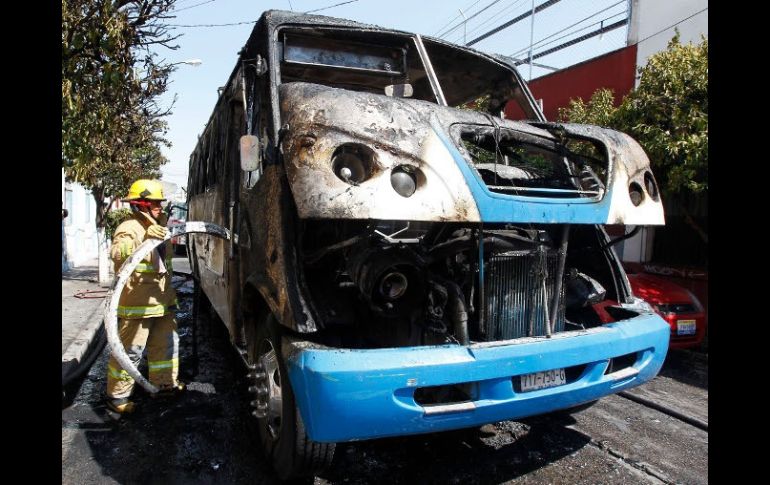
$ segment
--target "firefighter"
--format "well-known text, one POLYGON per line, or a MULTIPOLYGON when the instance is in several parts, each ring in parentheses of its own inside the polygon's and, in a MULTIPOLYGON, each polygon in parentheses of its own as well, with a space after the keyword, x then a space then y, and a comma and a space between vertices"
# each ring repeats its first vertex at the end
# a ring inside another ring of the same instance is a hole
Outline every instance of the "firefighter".
MULTIPOLYGON (((160 389, 158 395, 173 395, 185 390, 185 384, 178 381, 178 337, 174 311, 176 307, 176 293, 171 284, 172 276, 171 258, 173 253, 171 241, 167 241, 156 248, 136 267, 120 296, 117 313, 119 318, 118 333, 128 356, 137 368, 146 346, 150 382, 160 389)), ((125 200, 130 204, 133 215, 117 227, 112 241, 111 254, 116 274, 123 263, 142 242, 148 238, 164 239, 169 231, 165 226, 168 217, 162 211, 161 202, 165 201, 161 183, 155 180, 140 179, 133 183, 125 200)), ((134 380, 120 365, 113 355, 109 361, 107 371, 107 404, 109 408, 120 414, 133 412, 136 404, 129 399, 135 385, 134 380)))

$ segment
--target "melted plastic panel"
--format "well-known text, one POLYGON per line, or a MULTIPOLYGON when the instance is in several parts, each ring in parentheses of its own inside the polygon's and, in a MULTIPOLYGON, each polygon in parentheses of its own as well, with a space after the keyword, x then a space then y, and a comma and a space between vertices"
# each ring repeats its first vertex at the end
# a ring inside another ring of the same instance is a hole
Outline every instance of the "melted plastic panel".
POLYGON ((286 170, 300 218, 390 219, 448 221, 479 220, 478 211, 464 176, 428 122, 430 114, 425 108, 437 106, 429 103, 337 89, 304 83, 290 83, 281 86, 282 116, 290 128, 283 137, 283 148, 286 170), (415 190, 401 190, 405 178, 411 178, 415 190))
POLYGON ((649 168, 649 160, 636 142, 622 133, 596 127, 544 124, 551 132, 527 124, 497 119, 480 113, 439 106, 429 102, 337 89, 302 82, 281 85, 281 116, 285 123, 282 137, 284 160, 300 218, 388 219, 438 221, 647 225, 664 223, 662 203, 649 168), (342 147, 347 157, 357 154, 361 162, 346 167, 337 163, 342 147), (407 171, 415 190, 403 190, 405 177, 407 171), (353 178, 360 167, 366 176, 353 178))

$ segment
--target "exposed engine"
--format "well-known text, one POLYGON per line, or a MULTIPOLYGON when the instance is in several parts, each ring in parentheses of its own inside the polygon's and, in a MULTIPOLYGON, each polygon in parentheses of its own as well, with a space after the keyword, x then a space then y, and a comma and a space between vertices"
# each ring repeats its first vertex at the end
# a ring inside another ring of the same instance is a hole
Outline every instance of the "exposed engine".
POLYGON ((507 224, 490 225, 393 221, 326 221, 303 222, 302 244, 305 290, 324 329, 321 333, 332 344, 352 348, 365 348, 439 344, 450 342, 465 344, 475 341, 495 341, 546 335, 601 324, 602 318, 592 305, 608 299, 617 301, 614 276, 595 226, 579 226, 571 230, 562 225, 520 227, 507 224), (568 251, 568 240, 579 240, 578 250, 568 251))

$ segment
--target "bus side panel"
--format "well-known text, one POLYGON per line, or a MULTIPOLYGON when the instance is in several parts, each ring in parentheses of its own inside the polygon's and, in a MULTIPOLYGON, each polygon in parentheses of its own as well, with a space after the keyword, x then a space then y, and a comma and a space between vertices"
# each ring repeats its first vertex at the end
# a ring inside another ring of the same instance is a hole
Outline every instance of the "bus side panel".
MULTIPOLYGON (((194 242, 194 253, 197 261, 198 277, 203 290, 217 313, 224 323, 230 328, 231 322, 227 299, 227 240, 202 234, 193 234, 192 238, 194 242)), ((190 198, 189 207, 189 220, 211 222, 227 228, 225 218, 221 212, 222 202, 222 192, 215 188, 190 198)))
MULTIPOLYGON (((306 303, 299 293, 294 249, 295 239, 293 229, 296 223, 293 202, 282 164, 266 165, 259 180, 244 199, 248 205, 241 206, 241 211, 248 211, 241 218, 248 231, 249 242, 241 245, 249 244, 248 255, 242 258, 247 284, 252 284, 257 288, 275 316, 282 325, 303 332, 311 332, 317 329, 306 303)), ((245 235, 239 234, 239 240, 245 235)))

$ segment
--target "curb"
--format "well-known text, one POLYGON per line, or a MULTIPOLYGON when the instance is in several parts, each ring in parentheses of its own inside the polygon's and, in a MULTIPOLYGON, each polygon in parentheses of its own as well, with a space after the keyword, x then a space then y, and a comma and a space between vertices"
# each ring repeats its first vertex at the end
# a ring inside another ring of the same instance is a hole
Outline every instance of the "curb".
POLYGON ((62 386, 66 385, 71 377, 78 373, 79 368, 83 362, 97 335, 99 330, 103 323, 103 316, 106 306, 106 298, 93 313, 88 318, 85 325, 73 340, 62 355, 62 386))

